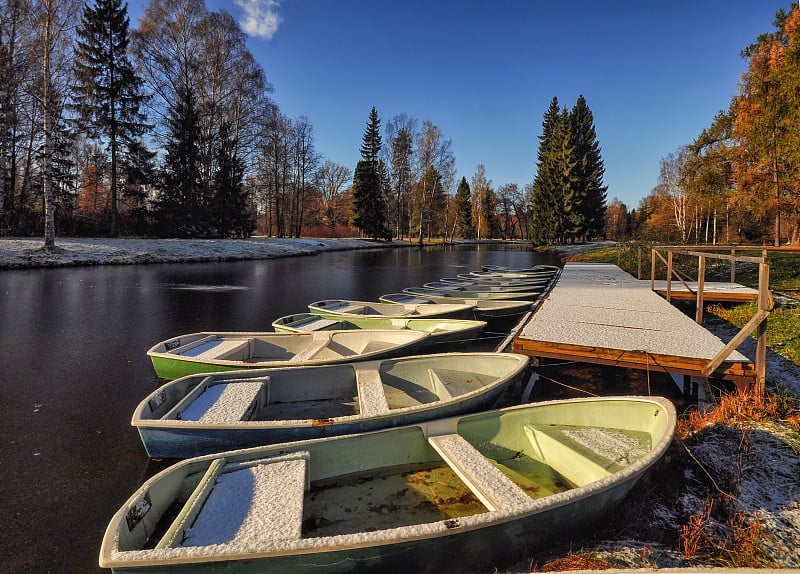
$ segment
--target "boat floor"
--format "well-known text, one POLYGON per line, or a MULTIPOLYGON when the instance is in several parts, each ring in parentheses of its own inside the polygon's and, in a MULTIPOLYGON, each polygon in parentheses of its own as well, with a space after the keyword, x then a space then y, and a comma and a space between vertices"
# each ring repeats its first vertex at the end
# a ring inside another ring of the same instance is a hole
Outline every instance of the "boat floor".
POLYGON ((250 420, 261 421, 294 420, 331 418, 355 415, 359 414, 358 397, 345 398, 284 402, 272 402, 258 411, 250 420))
POLYGON ((303 537, 308 538, 365 532, 421 524, 487 512, 485 507, 448 465, 409 465, 401 469, 395 468, 386 473, 336 478, 328 483, 312 483, 310 491, 306 493, 304 504, 303 537))

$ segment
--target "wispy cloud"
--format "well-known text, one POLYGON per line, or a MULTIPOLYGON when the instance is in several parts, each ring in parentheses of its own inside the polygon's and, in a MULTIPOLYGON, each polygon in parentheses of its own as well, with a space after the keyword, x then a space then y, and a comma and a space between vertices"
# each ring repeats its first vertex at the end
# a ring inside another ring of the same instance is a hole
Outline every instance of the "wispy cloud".
POLYGON ((235 0, 235 4, 243 10, 244 14, 240 23, 244 31, 251 36, 270 40, 276 32, 282 20, 278 13, 278 9, 280 4, 279 0, 235 0))

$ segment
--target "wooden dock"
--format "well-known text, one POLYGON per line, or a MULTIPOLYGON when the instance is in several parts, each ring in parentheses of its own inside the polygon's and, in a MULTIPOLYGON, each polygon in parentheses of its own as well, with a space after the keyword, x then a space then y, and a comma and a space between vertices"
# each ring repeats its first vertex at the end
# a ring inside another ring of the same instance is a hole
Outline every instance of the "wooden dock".
MULTIPOLYGON (((725 343, 650 289, 650 281, 638 281, 613 264, 567 263, 557 284, 513 341, 513 350, 530 356, 618 366, 702 377, 705 368, 725 349, 725 343)), ((712 374, 713 378, 729 380, 739 383, 752 384, 756 374, 753 362, 737 351, 732 351, 712 374)))

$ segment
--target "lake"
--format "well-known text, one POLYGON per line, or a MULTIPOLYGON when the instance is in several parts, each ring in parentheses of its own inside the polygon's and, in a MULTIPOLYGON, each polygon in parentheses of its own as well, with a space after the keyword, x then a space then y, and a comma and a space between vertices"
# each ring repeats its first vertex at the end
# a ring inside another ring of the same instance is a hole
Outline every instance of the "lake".
POLYGON ((158 383, 145 350, 170 336, 201 331, 272 331, 271 322, 277 317, 306 310, 307 303, 323 299, 377 300, 380 295, 493 264, 520 267, 555 263, 551 257, 521 247, 478 246, 445 248, 397 248, 324 253, 316 256, 222 263, 84 267, 0 272, 0 434, 3 438, 0 510, 4 523, 0 546, 0 572, 103 572, 96 564, 100 543, 109 518, 143 481, 166 464, 149 460, 130 421, 133 408, 158 383))

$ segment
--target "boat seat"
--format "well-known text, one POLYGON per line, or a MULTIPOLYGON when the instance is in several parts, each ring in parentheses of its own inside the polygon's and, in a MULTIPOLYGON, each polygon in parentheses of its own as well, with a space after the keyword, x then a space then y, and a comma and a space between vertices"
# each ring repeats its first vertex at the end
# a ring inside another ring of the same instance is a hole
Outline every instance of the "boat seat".
POLYGON ((359 407, 361 415, 366 416, 374 416, 384 414, 390 411, 388 404, 381 377, 378 370, 356 370, 356 380, 358 391, 359 407))
POLYGON ((196 488, 157 548, 178 547, 199 547, 211 545, 221 545, 233 552, 245 550, 261 543, 300 539, 302 535, 303 503, 305 492, 309 487, 308 472, 309 451, 301 451, 264 459, 226 464, 224 459, 216 459, 196 488))
POLYGON ((427 438, 430 444, 490 511, 512 509, 524 504, 530 503, 531 498, 501 471, 460 435, 454 433, 434 436, 427 438))
POLYGON ((207 388, 180 412, 178 416, 181 420, 189 420, 204 423, 226 423, 249 420, 263 402, 264 392, 263 390, 269 381, 269 376, 259 380, 216 384, 207 388))
POLYGON ((326 319, 319 319, 313 321, 310 325, 310 329, 308 330, 314 331, 325 330, 323 329, 337 325, 341 322, 340 320, 326 319))
POLYGON ((438 396, 440 400, 452 400, 453 397, 446 385, 441 379, 434 369, 430 368, 428 370, 428 374, 432 384, 433 392, 438 396))
POLYGON ((208 359, 225 359, 236 353, 249 347, 249 339, 224 339, 216 338, 175 354, 193 357, 201 360, 208 359))
POLYGON ((319 339, 316 339, 310 342, 310 344, 290 358, 289 362, 293 363, 304 362, 311 360, 313 356, 322 350, 329 343, 330 339, 326 338, 319 339))
POLYGON ((330 310, 337 313, 346 314, 364 314, 365 306, 361 305, 347 305, 335 308, 330 310))
MULTIPOLYGON (((636 440, 612 429, 590 429, 585 432, 593 432, 597 435, 593 440, 597 443, 594 447, 586 441, 579 441, 570 436, 568 431, 549 425, 524 425, 524 430, 533 448, 532 456, 544 462, 568 480, 580 486, 602 479, 630 464, 622 464, 610 453, 614 443, 628 442, 636 440)), ((624 445, 616 451, 618 456, 626 457, 633 453, 626 450, 628 446, 624 445)), ((642 446, 637 458, 647 449, 642 446)))

